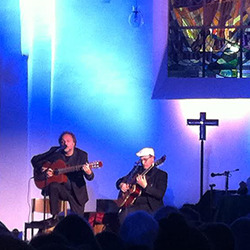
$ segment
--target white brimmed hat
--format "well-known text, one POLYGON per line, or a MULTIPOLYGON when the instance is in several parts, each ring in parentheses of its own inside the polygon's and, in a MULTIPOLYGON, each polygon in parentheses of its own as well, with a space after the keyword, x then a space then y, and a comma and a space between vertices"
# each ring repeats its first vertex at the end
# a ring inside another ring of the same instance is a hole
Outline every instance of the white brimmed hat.
POLYGON ((153 156, 155 156, 154 149, 153 148, 149 148, 147 147, 140 150, 140 151, 135 154, 139 157, 150 155, 153 156))

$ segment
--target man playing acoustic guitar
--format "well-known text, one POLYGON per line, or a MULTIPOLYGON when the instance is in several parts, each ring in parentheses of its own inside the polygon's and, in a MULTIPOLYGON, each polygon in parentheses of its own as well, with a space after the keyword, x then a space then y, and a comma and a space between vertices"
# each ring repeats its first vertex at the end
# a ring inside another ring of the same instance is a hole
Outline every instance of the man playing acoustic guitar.
POLYGON ((58 206, 60 200, 64 200, 69 201, 71 211, 80 215, 84 214, 85 203, 88 201, 88 196, 85 179, 89 180, 93 180, 94 174, 88 162, 88 154, 84 151, 76 147, 76 138, 73 133, 66 131, 61 134, 59 138, 60 147, 51 147, 49 151, 35 156, 30 160, 34 168, 34 177, 36 185, 49 195, 50 204, 50 208, 52 216, 52 223, 56 223, 58 220, 59 207, 58 206), (59 170, 66 170, 66 174, 60 174, 59 170))
POLYGON ((152 214, 164 205, 163 202, 163 198, 166 191, 167 185, 168 175, 166 172, 159 169, 156 166, 164 162, 166 157, 164 155, 162 158, 155 162, 155 154, 153 148, 143 148, 136 154, 140 159, 140 160, 129 173, 129 174, 121 178, 116 182, 116 186, 120 191, 118 196, 117 203, 118 207, 120 207, 119 218, 121 224, 125 218, 129 213, 141 210, 145 211, 152 214))

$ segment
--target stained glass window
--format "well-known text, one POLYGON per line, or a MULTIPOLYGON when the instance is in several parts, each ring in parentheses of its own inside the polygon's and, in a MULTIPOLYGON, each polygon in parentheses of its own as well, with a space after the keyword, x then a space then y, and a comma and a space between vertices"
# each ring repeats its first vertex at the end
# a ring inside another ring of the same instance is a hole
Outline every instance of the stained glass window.
POLYGON ((168 77, 202 77, 223 78, 227 77, 234 78, 245 78, 250 77, 250 0, 169 0, 169 25, 168 48, 168 77))

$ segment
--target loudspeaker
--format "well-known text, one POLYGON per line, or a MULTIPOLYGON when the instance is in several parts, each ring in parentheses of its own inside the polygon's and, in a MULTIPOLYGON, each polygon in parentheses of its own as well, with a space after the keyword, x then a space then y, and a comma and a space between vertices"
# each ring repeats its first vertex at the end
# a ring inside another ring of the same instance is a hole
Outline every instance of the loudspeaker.
POLYGON ((197 210, 200 214, 202 221, 207 222, 217 221, 217 211, 219 208, 221 200, 226 196, 230 196, 235 194, 238 192, 235 190, 228 190, 227 192, 222 190, 209 190, 205 192, 205 193, 201 198, 199 202, 196 204, 196 208, 197 210))

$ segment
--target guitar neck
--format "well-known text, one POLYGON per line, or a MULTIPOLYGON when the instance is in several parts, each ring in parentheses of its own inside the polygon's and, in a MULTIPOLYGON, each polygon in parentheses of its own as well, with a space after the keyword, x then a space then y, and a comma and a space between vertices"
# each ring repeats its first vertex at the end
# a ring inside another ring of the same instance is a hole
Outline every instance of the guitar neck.
POLYGON ((80 171, 82 169, 83 165, 75 165, 77 166, 64 167, 66 168, 57 169, 58 173, 57 171, 57 174, 64 174, 72 172, 80 171))
MULTIPOLYGON (((62 174, 71 173, 69 172, 74 172, 82 170, 82 167, 85 165, 84 164, 73 166, 57 169, 56 172, 57 175, 62 174)), ((89 163, 89 167, 92 168, 98 168, 102 167, 102 162, 98 161, 99 162, 93 162, 89 163)))
POLYGON ((149 168, 144 170, 141 175, 144 176, 156 165, 154 164, 152 164, 149 168))

